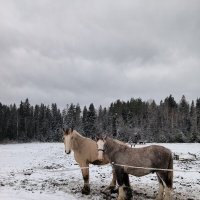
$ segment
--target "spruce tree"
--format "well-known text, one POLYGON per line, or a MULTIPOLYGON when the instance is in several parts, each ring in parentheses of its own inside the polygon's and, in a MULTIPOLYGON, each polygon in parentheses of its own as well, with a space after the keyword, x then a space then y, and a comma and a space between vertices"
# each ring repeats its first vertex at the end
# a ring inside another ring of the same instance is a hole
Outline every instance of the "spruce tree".
POLYGON ((85 106, 84 105, 82 120, 82 128, 85 136, 88 137, 89 135, 88 125, 88 121, 86 120, 88 120, 87 116, 88 116, 87 112, 88 113, 87 107, 85 106))
POLYGON ((89 137, 93 138, 95 137, 97 132, 95 131, 97 131, 96 128, 96 122, 97 118, 95 108, 92 102, 89 107, 89 109, 87 113, 87 126, 89 137))
POLYGON ((75 113, 74 118, 75 124, 74 128, 78 131, 82 131, 81 126, 81 109, 79 104, 77 104, 75 108, 75 112, 74 115, 75 113))
POLYGON ((185 96, 183 95, 181 99, 181 101, 179 105, 179 114, 178 112, 179 118, 179 124, 181 133, 183 133, 184 138, 182 139, 186 142, 189 137, 190 139, 190 134, 189 129, 190 131, 189 115, 189 105, 187 101, 186 100, 185 96))
POLYGON ((200 99, 199 97, 196 101, 196 119, 197 117, 196 121, 197 119, 197 141, 200 142, 200 99))
POLYGON ((197 134, 198 136, 197 131, 197 121, 196 110, 194 105, 194 101, 192 101, 190 111, 190 131, 191 135, 190 142, 194 142, 197 141, 197 134))

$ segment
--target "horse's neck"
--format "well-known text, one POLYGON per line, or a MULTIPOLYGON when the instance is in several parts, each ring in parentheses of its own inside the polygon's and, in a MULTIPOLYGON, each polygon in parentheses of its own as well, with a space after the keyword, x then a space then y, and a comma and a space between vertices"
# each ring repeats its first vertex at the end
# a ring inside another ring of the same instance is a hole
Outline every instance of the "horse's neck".
POLYGON ((86 138, 75 132, 74 134, 73 132, 73 136, 74 138, 71 144, 72 144, 72 150, 75 151, 79 150, 82 145, 84 142, 84 141, 86 138))
POLYGON ((107 145, 106 143, 107 153, 109 157, 113 157, 111 156, 117 151, 118 147, 117 147, 119 144, 111 139, 109 139, 106 141, 107 145))

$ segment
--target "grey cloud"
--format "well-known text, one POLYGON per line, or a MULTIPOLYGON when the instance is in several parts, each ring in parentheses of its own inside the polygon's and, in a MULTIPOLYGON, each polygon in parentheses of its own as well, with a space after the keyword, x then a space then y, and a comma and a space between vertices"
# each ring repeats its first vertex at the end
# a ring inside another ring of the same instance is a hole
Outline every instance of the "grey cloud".
POLYGON ((174 95, 178 99, 184 94, 190 99, 196 99, 200 92, 200 82, 198 76, 200 72, 199 64, 200 40, 200 29, 199 25, 200 19, 200 4, 197 0, 189 1, 154 2, 140 1, 63 1, 15 1, 0 2, 0 77, 1 81, 0 88, 1 97, 0 102, 11 103, 27 97, 35 103, 45 102, 49 103, 56 102, 62 106, 71 102, 78 102, 83 105, 92 102, 105 105, 118 98, 126 100, 132 97, 140 97, 145 99, 153 98, 158 101, 170 94, 174 95))

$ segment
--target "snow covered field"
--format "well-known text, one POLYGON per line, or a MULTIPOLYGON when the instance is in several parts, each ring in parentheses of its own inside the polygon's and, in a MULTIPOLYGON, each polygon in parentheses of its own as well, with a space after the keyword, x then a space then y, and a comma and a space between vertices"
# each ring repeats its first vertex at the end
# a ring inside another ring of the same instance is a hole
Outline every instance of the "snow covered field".
MULTIPOLYGON (((87 196, 81 194, 81 189, 83 182, 81 172, 73 158, 73 154, 67 156, 64 152, 64 145, 61 143, 29 143, 25 144, 12 144, 0 145, 0 200, 34 200, 38 199, 43 200, 52 200, 56 199, 63 200, 75 200, 80 199, 87 200, 89 199, 96 200, 116 198, 116 194, 111 196, 107 196, 101 192, 110 183, 111 177, 111 167, 108 165, 99 167, 91 165, 90 176, 91 194, 87 196), (67 166, 73 170, 65 171, 61 171, 67 166)), ((186 200, 200 200, 200 173, 196 172, 174 172, 174 182, 173 199, 186 200)), ((155 173, 139 178, 130 175, 130 179, 135 199, 140 200, 154 199, 158 189, 158 183, 155 173)), ((178 161, 174 161, 174 169, 191 170, 200 170, 200 144, 194 143, 196 144, 160 144, 171 149, 173 152, 185 154, 189 152, 197 155, 197 160, 188 162, 178 161)))

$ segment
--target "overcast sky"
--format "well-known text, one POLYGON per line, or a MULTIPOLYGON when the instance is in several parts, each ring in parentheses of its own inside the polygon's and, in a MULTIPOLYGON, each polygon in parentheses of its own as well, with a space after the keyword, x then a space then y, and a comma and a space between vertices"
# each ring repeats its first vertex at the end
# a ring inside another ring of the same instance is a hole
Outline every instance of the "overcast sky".
POLYGON ((71 103, 83 105, 89 105, 92 101, 97 108, 100 104, 106 106, 118 99, 126 101, 131 98, 154 99, 158 102, 171 94, 178 102, 184 93, 188 101, 195 100, 200 96, 200 0, 188 0, 153 1, 145 0, 89 0, 28 0, 0 0, 0 102, 5 104, 18 103, 28 97, 32 105, 41 103, 50 104, 55 101, 60 108, 71 103))

